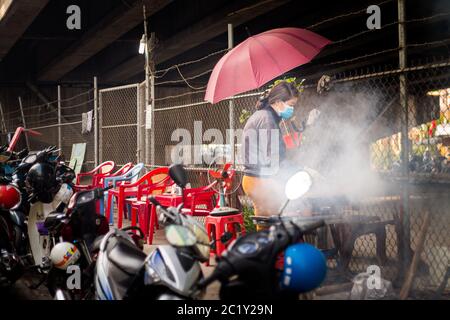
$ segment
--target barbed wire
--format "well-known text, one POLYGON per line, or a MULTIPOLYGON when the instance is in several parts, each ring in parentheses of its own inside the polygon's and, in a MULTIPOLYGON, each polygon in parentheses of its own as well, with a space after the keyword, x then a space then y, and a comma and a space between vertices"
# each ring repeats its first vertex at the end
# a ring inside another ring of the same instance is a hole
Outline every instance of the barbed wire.
MULTIPOLYGON (((173 66, 161 71, 166 71, 161 77, 165 75, 169 70, 176 69, 180 75, 182 79, 178 80, 171 80, 155 84, 155 85, 172 84, 185 82, 188 87, 195 90, 200 90, 205 88, 207 86, 197 87, 192 85, 187 81, 203 76, 213 70, 211 69, 190 77, 184 77, 180 70, 179 66, 198 62, 211 56, 229 50, 225 49, 208 55, 202 58, 173 66)), ((333 42, 331 45, 338 45, 355 38, 365 34, 398 25, 398 21, 394 21, 383 26, 379 29, 372 30, 370 29, 357 33, 333 42)), ((324 64, 324 66, 356 61, 365 58, 397 50, 399 50, 394 48, 349 59, 324 64)), ((409 23, 422 22, 438 18, 443 16, 450 15, 450 12, 440 13, 430 16, 412 19, 405 21, 405 23, 409 23)), ((167 99, 181 97, 188 94, 182 94, 156 99, 154 101, 159 101, 167 99)), ((409 46, 419 46, 439 43, 443 40, 421 44, 413 44, 409 46)), ((337 18, 359 13, 367 9, 364 9, 336 17, 337 18)), ((327 19, 314 25, 315 26, 335 19, 327 19)), ((384 1, 378 5, 381 5, 390 1, 384 1)))
POLYGON ((29 128, 34 126, 37 125, 47 122, 56 121, 58 120, 58 117, 53 117, 55 118, 48 118, 37 121, 35 121, 27 123, 27 127, 29 128))
POLYGON ((80 117, 84 114, 82 113, 77 113, 79 114, 68 115, 64 115, 65 118, 80 117))
POLYGON ((367 33, 379 31, 386 28, 393 26, 398 25, 398 22, 397 21, 390 23, 386 24, 379 29, 370 29, 354 34, 347 37, 331 43, 330 45, 335 45, 340 44, 347 41, 362 35, 367 33))
POLYGON ((20 109, 16 109, 18 110, 8 111, 10 112, 5 112, 4 115, 9 115, 15 113, 19 113, 20 115, 20 109))
POLYGON ((24 113, 25 117, 29 116, 27 117, 36 116, 42 116, 50 114, 52 114, 56 113, 56 115, 58 111, 56 110, 52 110, 45 112, 41 113, 29 114, 25 115, 24 113))
POLYGON ((207 91, 205 90, 201 90, 197 91, 192 91, 176 95, 172 95, 160 98, 153 99, 156 101, 162 101, 164 100, 177 98, 182 97, 189 95, 192 95, 198 93, 204 93, 207 91))
POLYGON ((450 38, 449 38, 442 40, 438 40, 429 42, 419 43, 407 44, 406 47, 417 47, 433 45, 437 44, 441 44, 446 45, 450 44, 450 38))
POLYGON ((385 53, 397 51, 401 48, 390 48, 392 49, 388 49, 372 53, 360 56, 353 58, 337 61, 329 63, 323 64, 320 66, 328 66, 345 63, 352 62, 366 58, 378 55, 385 53))
POLYGON ((431 16, 419 18, 409 19, 404 22, 406 23, 421 22, 434 19, 442 16, 446 16, 450 15, 450 12, 445 12, 443 13, 439 13, 431 16))
MULTIPOLYGON (((335 20, 353 15, 357 15, 363 13, 367 13, 367 7, 364 8, 353 12, 352 12, 329 18, 326 19, 316 23, 305 28, 308 29, 312 29, 318 26, 335 20)), ((393 1, 394 0, 388 0, 375 4, 376 5, 380 6, 393 1)))
MULTIPOLYGON (((187 85, 190 88, 194 90, 201 90, 206 88, 207 86, 196 87, 190 84, 188 81, 183 75, 180 70, 178 66, 176 67, 178 72, 182 79, 187 85)), ((210 72, 209 70, 208 73, 210 72)))
MULTIPOLYGON (((367 33, 379 31, 383 29, 385 29, 392 26, 398 25, 400 23, 397 21, 393 21, 395 22, 388 23, 384 25, 379 29, 368 29, 358 33, 354 34, 342 39, 333 42, 329 45, 335 45, 340 44, 347 41, 365 34, 367 33)), ((406 20, 405 23, 423 22, 428 20, 432 20, 442 16, 446 16, 450 15, 450 11, 445 13, 441 13, 430 16, 419 18, 406 20)))
POLYGON ((200 77, 212 72, 213 69, 209 69, 199 74, 189 77, 183 77, 183 76, 179 70, 179 72, 181 76, 183 79, 177 80, 170 80, 162 82, 156 83, 154 84, 156 85, 171 84, 185 82, 189 80, 192 80, 200 77))
POLYGON ((77 98, 78 97, 82 96, 83 95, 88 94, 93 91, 94 91, 94 89, 90 89, 74 96, 64 99, 59 100, 62 102, 70 101, 77 98))
POLYGON ((161 78, 165 76, 170 70, 173 70, 180 67, 192 64, 197 63, 209 58, 209 57, 217 55, 230 50, 230 49, 226 48, 228 49, 224 49, 217 51, 213 52, 201 58, 184 62, 177 64, 171 66, 165 69, 155 71, 155 74, 162 73, 164 73, 163 74, 159 76, 155 76, 155 79, 161 78))
POLYGON ((28 111, 29 110, 38 108, 47 107, 51 106, 53 104, 57 104, 58 100, 53 100, 55 101, 50 101, 50 102, 37 105, 35 105, 24 107, 23 108, 24 111, 28 111))
POLYGON ((70 109, 81 106, 82 105, 88 104, 94 101, 95 100, 93 97, 92 99, 85 101, 81 103, 69 106, 63 107, 61 107, 61 110, 65 110, 70 109))

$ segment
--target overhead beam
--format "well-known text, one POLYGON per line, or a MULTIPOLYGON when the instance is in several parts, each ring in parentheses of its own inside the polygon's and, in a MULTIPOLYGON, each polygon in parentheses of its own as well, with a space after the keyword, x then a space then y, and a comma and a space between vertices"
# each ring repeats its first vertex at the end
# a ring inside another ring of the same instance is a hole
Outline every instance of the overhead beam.
MULTIPOLYGON (((263 1, 256 1, 251 5, 244 8, 240 7, 236 7, 236 4, 230 5, 220 11, 207 17, 190 27, 185 29, 157 46, 155 54, 156 64, 159 64, 177 56, 184 52, 197 46, 226 32, 228 23, 232 23, 235 27, 240 25, 272 10, 290 1, 291 0, 265 0, 263 1)), ((144 71, 144 60, 142 56, 136 55, 105 74, 102 78, 106 81, 110 81, 119 79, 124 80, 144 71)))
POLYGON ((38 76, 38 80, 43 81, 55 81, 61 78, 65 75, 121 37, 123 35, 137 26, 143 23, 143 13, 142 6, 144 2, 146 6, 146 16, 148 17, 159 11, 174 0, 136 0, 128 7, 122 5, 114 10, 92 28, 85 33, 81 38, 65 50, 48 65, 43 70, 38 76))
POLYGON ((27 81, 26 84, 27 87, 34 93, 35 93, 38 98, 44 103, 48 105, 50 104, 50 100, 43 94, 35 84, 30 82, 31 81, 27 81))
POLYGON ((7 55, 10 50, 45 6, 48 2, 48 0, 35 0, 31 1, 9 0, 0 0, 0 62, 7 55))

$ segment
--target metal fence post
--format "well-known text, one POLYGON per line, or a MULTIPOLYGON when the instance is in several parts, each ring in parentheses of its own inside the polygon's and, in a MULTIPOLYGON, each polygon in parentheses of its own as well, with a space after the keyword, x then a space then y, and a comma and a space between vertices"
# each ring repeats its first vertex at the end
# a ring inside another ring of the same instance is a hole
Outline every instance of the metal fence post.
POLYGON ((4 116, 2 104, 0 102, 0 113, 1 113, 0 115, 2 119, 2 130, 6 135, 7 133, 7 129, 5 121, 5 117, 4 116))
POLYGON ((146 116, 145 139, 145 165, 149 164, 150 161, 153 166, 154 162, 154 106, 154 97, 155 93, 154 86, 154 61, 153 61, 155 41, 155 34, 156 33, 152 32, 149 40, 146 46, 145 85, 145 110, 146 116), (146 123, 149 116, 150 118, 150 124, 146 123), (146 113, 150 112, 150 116, 146 113), (150 45, 151 50, 148 49, 150 45))
POLYGON ((99 102, 97 110, 98 118, 98 161, 99 163, 103 162, 103 133, 102 129, 103 123, 102 118, 103 106, 102 97, 102 93, 103 92, 99 91, 99 102))
MULTIPOLYGON (((23 126, 25 129, 27 128, 24 114, 23 109, 22 101, 20 95, 18 98, 19 104, 22 120, 23 126)), ((27 147, 27 149, 30 149, 30 146, 28 136, 29 135, 25 134, 25 138, 27 147)))
POLYGON ((137 86, 136 91, 137 89, 136 100, 137 116, 136 120, 137 136, 136 155, 137 163, 141 162, 141 151, 142 153, 141 146, 141 142, 142 138, 141 131, 141 121, 142 123, 141 115, 140 94, 140 86, 138 83, 137 86))
POLYGON ((398 0, 398 33, 399 49, 399 68, 402 72, 399 74, 400 96, 400 102, 403 114, 401 133, 401 155, 403 183, 402 194, 402 209, 403 213, 402 220, 402 231, 403 265, 404 270, 407 270, 410 260, 410 221, 409 198, 409 147, 408 132, 409 134, 408 94, 407 81, 405 71, 407 65, 406 38, 405 13, 405 0, 398 0))
POLYGON ((99 142, 98 140, 99 138, 98 129, 99 131, 98 124, 98 90, 97 77, 94 77, 94 159, 95 167, 97 167, 99 163, 99 156, 98 152, 99 142))
POLYGON ((152 74, 150 79, 151 99, 151 120, 150 118, 151 124, 151 131, 150 152, 151 156, 150 159, 151 165, 155 165, 155 123, 154 118, 155 114, 154 109, 155 111, 155 97, 154 99, 155 93, 155 78, 153 74, 152 74))
POLYGON ((57 101, 58 111, 58 147, 60 151, 61 154, 62 152, 62 131, 61 124, 62 126, 61 117, 61 87, 62 86, 58 85, 57 90, 57 95, 58 103, 57 101))

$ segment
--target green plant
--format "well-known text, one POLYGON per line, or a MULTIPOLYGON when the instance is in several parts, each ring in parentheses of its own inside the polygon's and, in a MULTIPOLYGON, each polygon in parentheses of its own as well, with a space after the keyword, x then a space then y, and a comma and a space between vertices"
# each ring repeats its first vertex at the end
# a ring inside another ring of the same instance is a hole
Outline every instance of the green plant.
POLYGON ((244 108, 241 112, 240 116, 239 117, 239 122, 242 124, 246 122, 251 115, 251 112, 245 109, 244 108))
POLYGON ((256 227, 251 218, 252 217, 254 216, 254 211, 253 207, 250 207, 244 206, 242 211, 244 219, 244 225, 246 232, 254 232, 256 231, 256 227))
POLYGON ((285 78, 276 80, 273 84, 268 87, 268 89, 270 89, 274 86, 283 81, 287 82, 288 83, 293 83, 297 88, 299 92, 303 92, 305 79, 300 80, 300 81, 298 84, 296 77, 293 77, 289 78, 285 78))

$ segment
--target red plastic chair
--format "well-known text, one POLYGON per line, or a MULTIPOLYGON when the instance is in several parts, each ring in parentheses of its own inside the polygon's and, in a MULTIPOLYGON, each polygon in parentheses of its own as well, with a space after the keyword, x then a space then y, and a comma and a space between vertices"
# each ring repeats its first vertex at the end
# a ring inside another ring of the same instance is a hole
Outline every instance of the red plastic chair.
MULTIPOLYGON (((133 163, 131 162, 129 162, 124 165, 115 172, 109 175, 111 177, 120 176, 125 174, 133 167, 133 163)), ((103 187, 103 184, 102 185, 103 187)))
POLYGON ((104 187, 104 178, 107 177, 113 177, 120 176, 125 174, 133 167, 133 163, 131 162, 129 162, 124 165, 115 172, 113 173, 101 173, 96 176, 97 183, 96 188, 100 187, 100 188, 104 187))
POLYGON ((185 189, 185 202, 181 213, 187 214, 193 216, 205 216, 209 215, 211 211, 215 208, 215 197, 217 193, 211 189, 211 185, 205 187, 193 188, 185 189), (204 208, 200 208, 201 205, 204 208))
POLYGON ((102 187, 100 183, 104 177, 110 174, 114 170, 115 164, 113 161, 106 161, 99 165, 91 171, 77 174, 76 181, 74 186, 74 190, 77 191, 87 190, 98 187, 102 187), (83 177, 91 177, 91 183, 86 185, 80 184, 83 177))
POLYGON ((110 207, 113 202, 113 196, 116 200, 118 211, 118 228, 122 227, 125 206, 127 198, 134 197, 128 201, 136 201, 146 199, 147 194, 153 194, 156 192, 163 193, 167 187, 174 183, 173 182, 168 175, 168 167, 163 167, 152 170, 143 176, 134 183, 122 184, 116 189, 109 190, 108 195, 107 206, 106 210, 107 218, 109 222, 111 212, 110 207), (163 175, 164 177, 158 179, 158 176, 163 175))

